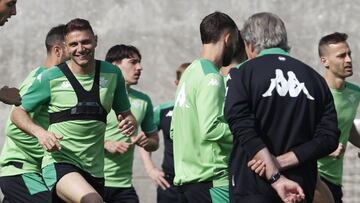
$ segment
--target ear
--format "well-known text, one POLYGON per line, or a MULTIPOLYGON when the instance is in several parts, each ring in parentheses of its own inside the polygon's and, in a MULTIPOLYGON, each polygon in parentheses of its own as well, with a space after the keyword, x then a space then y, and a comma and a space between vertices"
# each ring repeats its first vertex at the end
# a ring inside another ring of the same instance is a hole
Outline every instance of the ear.
POLYGON ((327 57, 323 56, 320 57, 320 62, 326 67, 330 66, 329 65, 329 59, 328 61, 327 57))
POLYGON ((53 49, 53 53, 57 56, 55 57, 61 57, 61 56, 63 52, 62 53, 62 48, 60 46, 56 45, 51 49, 53 49))
POLYGON ((231 43, 230 42, 230 32, 225 32, 224 35, 224 40, 225 44, 231 43))
POLYGON ((245 49, 248 60, 249 59, 255 58, 257 55, 255 51, 255 49, 252 44, 244 42, 245 44, 245 49))
POLYGON ((179 80, 175 80, 174 82, 177 87, 179 83, 179 80))

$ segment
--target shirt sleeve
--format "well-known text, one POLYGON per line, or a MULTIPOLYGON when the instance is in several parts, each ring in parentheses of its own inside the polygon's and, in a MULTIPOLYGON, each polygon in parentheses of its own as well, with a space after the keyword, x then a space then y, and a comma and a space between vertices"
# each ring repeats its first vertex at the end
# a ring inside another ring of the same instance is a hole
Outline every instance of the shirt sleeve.
POLYGON ((322 102, 323 108, 321 117, 319 122, 316 127, 315 132, 314 138, 310 141, 296 147, 292 149, 301 164, 302 163, 311 160, 315 160, 325 156, 329 154, 334 151, 338 147, 340 132, 338 128, 337 116, 333 99, 332 95, 328 87, 324 81, 322 82, 325 83, 322 88, 325 92, 325 96, 322 102))
POLYGON ((125 82, 122 74, 119 70, 119 72, 117 72, 117 85, 115 91, 113 103, 113 108, 117 115, 118 114, 122 112, 125 112, 130 110, 130 103, 128 97, 127 91, 125 86, 125 82))
POLYGON ((256 122, 255 113, 251 111, 249 103, 249 97, 248 93, 243 77, 244 77, 242 69, 232 69, 230 72, 230 76, 228 82, 228 86, 226 98, 225 103, 225 118, 229 125, 231 131, 234 136, 234 139, 238 139, 240 144, 248 154, 252 157, 260 150, 266 146, 263 141, 258 134, 255 127, 256 122))
POLYGON ((154 122, 154 118, 153 107, 151 100, 149 97, 146 97, 146 101, 147 103, 145 115, 143 120, 141 124, 141 128, 146 134, 155 132, 157 131, 157 127, 154 122))
POLYGON ((223 77, 217 74, 210 73, 204 77, 200 83, 200 87, 196 90, 196 108, 197 112, 200 131, 201 135, 205 135, 204 136, 203 140, 214 141, 222 139, 225 135, 230 133, 229 128, 223 117, 223 111, 225 92, 223 77))
POLYGON ((158 129, 160 129, 160 119, 161 107, 160 105, 154 108, 154 122, 158 129))
POLYGON ((38 75, 26 92, 22 97, 22 104, 21 106, 25 111, 30 112, 35 111, 40 105, 47 104, 50 100, 50 94, 51 96, 50 87, 50 83, 48 75, 44 73, 38 75))

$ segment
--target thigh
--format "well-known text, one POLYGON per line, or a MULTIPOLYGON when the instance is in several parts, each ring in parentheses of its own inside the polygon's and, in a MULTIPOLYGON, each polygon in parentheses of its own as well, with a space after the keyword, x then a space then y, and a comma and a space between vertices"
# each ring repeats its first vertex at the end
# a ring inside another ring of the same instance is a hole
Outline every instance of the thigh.
POLYGON ((171 185, 170 188, 168 188, 165 190, 159 187, 157 189, 157 203, 170 203, 168 202, 175 203, 181 203, 181 194, 175 186, 171 185))
POLYGON ((75 202, 77 203, 86 202, 91 199, 93 199, 92 203, 93 202, 102 202, 102 198, 101 197, 97 192, 85 179, 80 173, 76 172, 70 172, 62 177, 57 183, 56 186, 56 194, 62 199, 67 202, 75 202))
POLYGON ((90 203, 95 202, 102 202, 102 198, 93 186, 87 180, 91 179, 91 175, 84 175, 87 174, 77 167, 71 164, 63 163, 55 163, 47 166, 43 168, 43 173, 44 179, 52 193, 53 201, 54 203, 71 202, 77 203, 84 202, 90 203))
POLYGON ((27 173, 20 175, 12 176, 0 177, 0 186, 2 191, 4 195, 4 202, 19 203, 27 202, 31 202, 46 203, 51 202, 51 193, 47 188, 42 178, 39 174, 35 173, 27 173))
POLYGON ((313 203, 323 203, 325 202, 330 203, 334 203, 334 201, 332 193, 326 184, 321 179, 319 175, 318 174, 314 195, 313 203))
POLYGON ((342 203, 342 200, 343 194, 341 186, 336 185, 330 182, 323 178, 321 178, 323 182, 327 185, 331 192, 333 196, 335 203, 342 203))
POLYGON ((137 194, 134 188, 133 187, 127 188, 106 187, 105 187, 105 196, 104 198, 106 203, 139 203, 139 199, 137 194))

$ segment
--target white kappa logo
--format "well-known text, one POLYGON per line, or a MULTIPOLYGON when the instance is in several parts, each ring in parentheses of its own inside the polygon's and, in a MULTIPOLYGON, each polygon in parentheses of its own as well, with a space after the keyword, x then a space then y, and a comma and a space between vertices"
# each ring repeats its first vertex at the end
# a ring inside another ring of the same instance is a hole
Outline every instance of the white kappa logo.
POLYGON ((61 85, 61 89, 66 89, 72 87, 69 81, 63 81, 61 85))
POLYGON ((166 117, 172 117, 173 113, 173 111, 171 110, 167 112, 169 113, 166 114, 166 117))
POLYGON ((287 72, 288 78, 288 80, 286 80, 281 69, 276 69, 275 72, 276 75, 274 79, 272 77, 270 85, 268 89, 265 93, 262 94, 263 97, 267 97, 272 96, 272 92, 276 87, 276 92, 281 96, 283 97, 287 95, 288 92, 290 96, 291 97, 298 97, 301 92, 302 92, 306 95, 309 100, 316 100, 310 94, 307 89, 305 85, 305 83, 300 83, 297 78, 294 72, 290 71, 287 72))
POLYGON ((175 107, 179 106, 180 107, 190 108, 191 107, 187 104, 186 103, 186 88, 185 88, 186 86, 185 81, 181 86, 175 102, 175 107))
POLYGON ((220 84, 218 80, 214 78, 213 78, 208 82, 208 86, 220 86, 220 84))

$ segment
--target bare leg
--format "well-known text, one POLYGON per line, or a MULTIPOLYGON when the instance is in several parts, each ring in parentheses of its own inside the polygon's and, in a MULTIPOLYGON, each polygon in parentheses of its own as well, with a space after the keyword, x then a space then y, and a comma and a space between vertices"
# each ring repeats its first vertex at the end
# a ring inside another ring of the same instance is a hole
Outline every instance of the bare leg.
POLYGON ((325 183, 321 180, 319 175, 318 174, 317 181, 317 182, 315 190, 314 198, 313 203, 334 203, 334 200, 331 192, 325 183))
POLYGON ((77 172, 72 172, 67 174, 60 179, 56 185, 56 187, 57 195, 62 199, 67 202, 76 203, 103 203, 102 197, 98 194, 94 188, 77 172))

